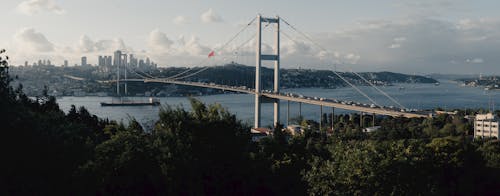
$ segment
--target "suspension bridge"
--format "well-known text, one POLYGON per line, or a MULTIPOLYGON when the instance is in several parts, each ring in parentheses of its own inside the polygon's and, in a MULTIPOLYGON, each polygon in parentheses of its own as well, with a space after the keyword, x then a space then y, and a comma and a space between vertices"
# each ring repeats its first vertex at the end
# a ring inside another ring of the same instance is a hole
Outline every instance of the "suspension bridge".
MULTIPOLYGON (((161 78, 155 77, 149 74, 131 68, 125 65, 118 66, 117 77, 115 81, 117 84, 117 93, 120 94, 120 82, 124 82, 126 91, 126 82, 163 83, 215 89, 250 94, 255 95, 254 128, 261 128, 261 110, 263 99, 272 100, 274 109, 273 118, 274 124, 279 123, 280 116, 280 100, 316 105, 320 106, 321 116, 323 113, 323 107, 327 107, 331 108, 333 113, 335 108, 360 112, 361 114, 393 116, 393 117, 420 118, 429 117, 430 113, 410 111, 396 100, 358 73, 350 71, 367 84, 396 104, 399 108, 388 107, 380 105, 366 93, 362 91, 351 82, 346 79, 335 70, 333 73, 351 87, 370 101, 370 104, 361 104, 351 101, 341 101, 330 98, 322 98, 306 96, 290 92, 282 93, 280 87, 280 35, 282 34, 296 44, 298 42, 286 33, 280 31, 280 26, 281 22, 318 48, 323 52, 333 54, 316 42, 308 35, 298 29, 282 18, 278 17, 264 17, 257 15, 227 42, 218 48, 213 50, 208 54, 208 58, 204 59, 200 64, 223 53, 224 49, 249 27, 254 24, 256 25, 256 34, 248 39, 244 40, 243 44, 238 44, 233 50, 237 50, 246 45, 252 40, 255 40, 255 83, 254 88, 243 86, 238 87, 221 84, 191 81, 185 79, 192 77, 208 69, 209 66, 201 68, 190 68, 182 72, 169 77, 161 78), (262 90, 261 69, 263 62, 272 62, 274 69, 274 81, 272 90, 262 90), (274 29, 274 45, 271 53, 267 49, 268 54, 263 54, 262 35, 263 29, 270 26, 274 29), (131 72, 140 78, 127 78, 127 72, 131 72), (120 79, 120 66, 124 71, 125 78, 120 79)), ((289 111, 289 103, 287 109, 289 111)))

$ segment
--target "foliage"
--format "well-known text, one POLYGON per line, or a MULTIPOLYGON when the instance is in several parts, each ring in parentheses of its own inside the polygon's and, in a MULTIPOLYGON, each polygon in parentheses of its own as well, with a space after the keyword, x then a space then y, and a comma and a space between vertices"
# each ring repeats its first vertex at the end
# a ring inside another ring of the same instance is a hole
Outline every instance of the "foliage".
POLYGON ((370 133, 363 132, 359 115, 338 115, 324 119, 323 125, 334 124, 327 138, 323 131, 318 133, 319 123, 301 118, 294 120, 305 127, 305 135, 291 136, 282 131, 282 125, 277 125, 272 136, 255 143, 251 142, 250 127, 242 123, 218 104, 206 105, 195 99, 190 99, 192 108, 188 111, 180 107, 164 106, 159 113, 159 119, 151 130, 146 130, 133 118, 126 124, 100 119, 83 108, 73 107, 66 113, 60 110, 55 99, 44 93, 32 99, 24 94, 22 85, 14 89, 10 85, 7 62, 1 59, 0 67, 0 122, 1 126, 0 151, 5 158, 0 162, 0 194, 5 195, 276 195, 441 195, 499 195, 499 191, 492 187, 499 187, 498 177, 500 173, 500 144, 497 140, 473 141, 469 136, 473 124, 464 118, 464 112, 454 115, 440 115, 435 118, 422 119, 376 118, 375 123, 381 126, 380 130, 370 133))

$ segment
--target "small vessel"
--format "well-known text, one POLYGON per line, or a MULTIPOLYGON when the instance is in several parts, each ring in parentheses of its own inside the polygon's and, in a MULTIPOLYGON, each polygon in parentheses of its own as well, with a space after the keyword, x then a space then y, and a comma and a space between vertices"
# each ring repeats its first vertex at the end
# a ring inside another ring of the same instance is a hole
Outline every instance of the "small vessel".
POLYGON ((405 89, 405 87, 401 86, 399 88, 400 91, 405 89))
POLYGON ((440 82, 437 82, 433 85, 438 86, 440 85, 440 82))
POLYGON ((120 97, 120 99, 118 100, 112 100, 112 102, 102 102, 100 103, 102 107, 107 106, 156 106, 160 105, 160 101, 157 99, 151 98, 150 97, 148 101, 146 101, 128 100, 128 99, 120 97))

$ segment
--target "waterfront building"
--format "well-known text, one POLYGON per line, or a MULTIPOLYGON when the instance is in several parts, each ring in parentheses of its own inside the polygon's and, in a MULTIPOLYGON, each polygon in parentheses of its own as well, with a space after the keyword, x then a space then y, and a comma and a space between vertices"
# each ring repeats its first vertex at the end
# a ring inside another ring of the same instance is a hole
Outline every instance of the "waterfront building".
POLYGON ((488 113, 486 114, 480 114, 476 115, 474 123, 474 137, 477 138, 500 138, 499 135, 499 117, 496 115, 492 113, 488 113))

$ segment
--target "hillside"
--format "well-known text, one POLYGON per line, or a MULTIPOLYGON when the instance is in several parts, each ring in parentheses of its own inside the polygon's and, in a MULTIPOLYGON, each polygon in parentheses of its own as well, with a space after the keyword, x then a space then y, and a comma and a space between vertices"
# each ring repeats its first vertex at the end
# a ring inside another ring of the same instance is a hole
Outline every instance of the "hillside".
MULTIPOLYGON (((84 67, 79 66, 73 67, 41 66, 21 66, 11 68, 11 73, 17 77, 13 84, 17 86, 20 83, 24 85, 24 89, 27 94, 31 96, 40 95, 46 85, 49 89, 49 93, 55 95, 70 96, 101 95, 114 95, 116 87, 113 83, 101 83, 97 81, 115 80, 117 73, 113 70, 110 72, 101 70, 99 67, 88 66, 84 67), (81 81, 74 78, 82 78, 81 81)), ((338 77, 334 72, 326 70, 298 69, 281 69, 281 88, 335 88, 347 86, 347 83, 338 77)), ((184 79, 185 80, 205 82, 210 82, 235 86, 246 86, 250 88, 254 88, 255 75, 255 68, 251 66, 247 66, 238 64, 227 64, 227 65, 211 67, 200 73, 184 79)), ((181 96, 197 94, 203 94, 220 93, 219 91, 194 87, 190 87, 151 83, 145 84, 141 82, 128 83, 129 95, 138 96, 181 96)), ((394 83, 434 83, 438 81, 427 77, 388 72, 364 72, 360 74, 371 82, 377 85, 391 85, 394 83)), ((163 78, 173 76, 185 72, 182 76, 188 75, 204 68, 194 68, 188 71, 188 68, 176 67, 170 67, 168 68, 160 68, 156 70, 148 71, 147 75, 163 78)), ((268 68, 262 67, 262 85, 263 89, 272 89, 273 85, 273 70, 268 68)), ((338 72, 343 78, 356 85, 369 85, 353 73, 338 72)), ((129 73, 129 78, 138 78, 137 74, 129 73)))

